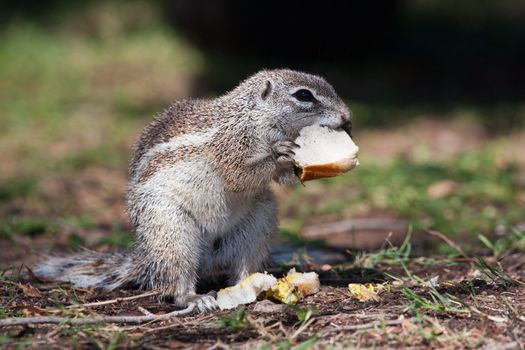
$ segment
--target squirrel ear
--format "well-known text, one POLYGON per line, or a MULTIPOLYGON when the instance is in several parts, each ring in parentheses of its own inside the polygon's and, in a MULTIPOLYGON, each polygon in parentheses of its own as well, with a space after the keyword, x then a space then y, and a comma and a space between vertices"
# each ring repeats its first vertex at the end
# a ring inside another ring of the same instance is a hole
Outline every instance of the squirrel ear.
POLYGON ((261 96, 262 100, 266 100, 269 95, 271 94, 272 90, 272 82, 269 80, 267 80, 265 84, 265 87, 261 94, 261 96))

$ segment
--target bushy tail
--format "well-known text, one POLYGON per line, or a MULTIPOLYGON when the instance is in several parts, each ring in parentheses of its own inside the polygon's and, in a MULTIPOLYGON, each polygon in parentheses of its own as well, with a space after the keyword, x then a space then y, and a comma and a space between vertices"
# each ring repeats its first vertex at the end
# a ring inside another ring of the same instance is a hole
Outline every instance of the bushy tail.
POLYGON ((80 288, 91 288, 107 290, 112 290, 125 285, 130 284, 135 282, 132 264, 132 258, 131 254, 121 253, 100 253, 88 250, 85 250, 79 254, 67 257, 52 257, 37 265, 33 271, 36 276, 46 279, 59 281, 70 282, 80 288))

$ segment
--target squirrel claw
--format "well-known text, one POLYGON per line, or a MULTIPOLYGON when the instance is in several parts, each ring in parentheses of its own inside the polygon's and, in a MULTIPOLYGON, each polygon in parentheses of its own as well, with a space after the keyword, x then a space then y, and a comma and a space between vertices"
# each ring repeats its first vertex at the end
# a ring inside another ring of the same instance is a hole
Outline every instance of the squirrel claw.
POLYGON ((209 295, 205 295, 200 298, 196 300, 196 306, 199 311, 203 313, 205 313, 215 311, 219 309, 219 307, 216 300, 213 296, 209 295))
POLYGON ((206 313, 215 311, 219 309, 216 299, 216 293, 211 292, 204 295, 193 295, 185 301, 195 303, 197 310, 202 313, 206 313))
POLYGON ((300 147, 295 142, 286 140, 284 141, 280 141, 274 144, 273 149, 274 155, 277 163, 282 167, 290 167, 294 162, 293 157, 295 154, 294 149, 300 147))
POLYGON ((292 150, 300 147, 298 144, 293 141, 285 140, 284 141, 280 141, 275 143, 274 145, 274 149, 277 154, 287 154, 291 153, 293 156, 296 153, 292 150))

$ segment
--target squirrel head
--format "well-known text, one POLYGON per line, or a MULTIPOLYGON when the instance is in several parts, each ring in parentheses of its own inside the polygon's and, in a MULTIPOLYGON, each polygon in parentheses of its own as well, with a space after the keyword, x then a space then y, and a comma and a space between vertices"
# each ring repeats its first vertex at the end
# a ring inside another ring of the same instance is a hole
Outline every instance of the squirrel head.
POLYGON ((320 125, 335 129, 342 128, 350 134, 351 126, 351 112, 329 83, 321 77, 297 71, 285 69, 277 70, 263 70, 250 77, 240 84, 232 93, 238 93, 243 95, 245 101, 252 101, 250 108, 258 118, 257 122, 275 131, 272 138, 276 139, 287 138, 295 138, 301 129, 310 125, 320 125))

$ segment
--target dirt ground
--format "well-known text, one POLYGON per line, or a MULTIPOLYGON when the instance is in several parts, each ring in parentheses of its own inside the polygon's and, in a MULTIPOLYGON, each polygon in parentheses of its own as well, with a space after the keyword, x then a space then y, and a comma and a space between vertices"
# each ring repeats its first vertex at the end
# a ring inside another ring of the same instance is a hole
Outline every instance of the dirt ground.
MULTIPOLYGON (((506 255, 497 262, 490 258, 486 258, 487 269, 471 259, 429 258, 414 259, 400 264, 378 264, 375 269, 352 267, 348 265, 329 266, 312 263, 303 270, 317 270, 321 277, 322 288, 319 293, 306 297, 298 303, 298 309, 265 300, 246 306, 244 314, 238 310, 178 317, 168 321, 152 322, 140 325, 124 324, 116 325, 100 323, 92 325, 73 325, 67 320, 112 315, 141 315, 140 307, 156 314, 171 312, 175 309, 169 302, 160 302, 150 297, 121 302, 116 299, 140 295, 140 291, 122 290, 109 294, 98 294, 94 291, 38 281, 24 268, 6 271, 0 289, 3 316, 64 316, 66 320, 58 325, 30 325, 2 327, 0 340, 4 348, 55 349, 79 348, 84 349, 96 348, 185 349, 219 349, 240 348, 245 349, 370 348, 459 349, 463 348, 522 349, 525 343, 525 285, 518 280, 525 280, 525 261, 520 253, 506 255), (374 301, 359 302, 349 292, 348 283, 370 282, 385 283, 390 287, 374 301), (82 304, 112 299, 114 303, 89 307, 82 304), (433 289, 421 281, 432 281, 433 289), (312 311, 311 317, 303 316, 308 310, 312 311)), ((280 275, 286 268, 271 270, 276 275, 280 275)))
MULTIPOLYGON (((41 254, 70 252, 79 244, 102 251, 125 247, 130 242, 124 209, 125 175, 122 171, 91 168, 74 176, 58 175, 43 180, 44 201, 10 201, 9 207, 29 217, 54 216, 53 232, 40 232, 38 223, 31 221, 18 232, 0 238, 0 321, 14 317, 62 316, 61 324, 0 326, 0 347, 8 349, 70 349, 111 349, 132 347, 142 349, 246 349, 373 348, 456 349, 471 348, 494 349, 523 349, 525 345, 525 258, 517 243, 499 252, 475 249, 485 255, 484 259, 433 254, 409 257, 403 249, 384 246, 386 236, 396 246, 402 245, 408 222, 374 208, 365 210, 359 215, 327 212, 321 215, 302 214, 306 218, 301 233, 303 238, 318 238, 326 227, 350 218, 354 227, 375 224, 382 226, 379 234, 364 229, 352 236, 346 231, 331 236, 326 242, 339 250, 299 249, 287 255, 269 271, 280 277, 290 268, 284 261, 296 261, 299 271, 317 271, 321 279, 321 291, 300 301, 296 308, 265 300, 235 310, 177 317, 168 321, 158 321, 141 324, 75 324, 81 320, 106 316, 143 315, 142 308, 158 315, 177 310, 170 302, 140 296, 143 292, 129 289, 106 293, 39 281, 26 269, 41 259, 41 254), (362 302, 351 295, 348 283, 385 284, 385 290, 374 300, 362 302), (67 201, 74 203, 75 212, 88 213, 95 218, 94 223, 71 222, 61 217, 61 205, 67 201), (355 252, 370 248, 372 252, 350 255, 345 251, 349 246, 355 252), (317 256, 336 256, 334 261, 324 261, 317 256), (103 305, 88 306, 84 304, 111 301, 103 305), (139 297, 126 301, 120 298, 139 297)), ((360 143, 376 161, 386 160, 400 154, 413 157, 430 152, 440 157, 449 157, 459 152, 480 150, 484 135, 460 123, 440 123, 424 121, 397 133, 370 130, 362 134, 360 143), (428 149, 417 154, 416 144, 425 144, 428 149), (374 151, 377 143, 383 146, 374 151)), ((525 160, 519 150, 525 139, 522 131, 502 142, 500 153, 523 165, 525 160)), ((289 190, 277 190, 277 196, 282 204, 281 221, 295 219, 303 206, 291 197, 289 190)), ((302 200, 313 205, 326 188, 312 183, 302 200)), ((438 238, 430 238, 416 233, 413 238, 414 245, 444 243, 438 238)), ((474 240, 470 234, 464 237, 462 243, 474 240)), ((497 158, 497 162, 505 163, 507 159, 497 158)))

